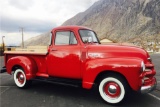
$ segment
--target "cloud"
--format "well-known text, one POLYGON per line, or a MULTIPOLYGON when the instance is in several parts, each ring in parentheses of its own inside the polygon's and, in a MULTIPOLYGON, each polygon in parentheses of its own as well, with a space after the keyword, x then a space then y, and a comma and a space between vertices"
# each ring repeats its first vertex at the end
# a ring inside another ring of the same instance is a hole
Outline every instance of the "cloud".
MULTIPOLYGON (((8 36, 4 39, 8 39, 11 35, 15 35, 19 34, 19 27, 24 27, 25 33, 33 35, 36 34, 38 34, 46 32, 57 26, 59 26, 64 22, 78 13, 81 12, 85 11, 88 8, 94 3, 99 0, 0 0, 0 26, 1 36, 2 34, 8 36)), ((20 41, 18 37, 15 41, 20 41)), ((7 40, 6 40, 9 45, 9 41, 10 43, 11 41, 7 40)), ((13 40, 14 37, 12 37, 12 40, 13 40)), ((32 36, 28 36, 26 37, 30 37, 32 36)))
POLYGON ((9 0, 9 3, 10 5, 15 7, 16 8, 25 10, 32 6, 33 6, 34 2, 34 0, 9 0))
POLYGON ((32 20, 28 19, 29 20, 19 19, 21 20, 14 19, 7 17, 2 16, 1 19, 1 30, 7 32, 15 32, 19 31, 19 28, 22 27, 24 28, 26 32, 39 32, 41 33, 46 32, 51 29, 57 26, 54 22, 49 21, 45 20, 47 21, 36 20, 32 20))
POLYGON ((36 27, 42 29, 42 28, 46 26, 46 29, 52 24, 54 24, 52 26, 58 25, 56 26, 58 26, 62 24, 63 22, 72 17, 78 13, 84 11, 96 1, 98 0, 79 0, 81 1, 73 0, 57 0, 59 1, 51 0, 2 0, 1 3, 0 15, 2 24, 1 23, 2 30, 4 30, 6 31, 8 27, 9 32, 11 30, 15 30, 15 31, 17 30, 12 28, 15 27, 15 28, 20 26, 25 27, 29 27, 30 31, 31 30, 33 29, 35 32, 35 28, 30 29, 32 28, 30 27, 36 27))

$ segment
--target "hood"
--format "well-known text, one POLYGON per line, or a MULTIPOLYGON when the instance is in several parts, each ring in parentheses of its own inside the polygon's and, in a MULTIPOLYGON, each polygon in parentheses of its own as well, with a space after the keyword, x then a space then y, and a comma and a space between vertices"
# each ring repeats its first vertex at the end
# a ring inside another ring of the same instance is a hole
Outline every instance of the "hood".
POLYGON ((135 58, 139 58, 143 60, 145 62, 147 62, 149 57, 148 53, 143 49, 138 47, 132 46, 116 45, 88 45, 88 56, 90 59, 97 58, 132 58, 130 57, 135 58))

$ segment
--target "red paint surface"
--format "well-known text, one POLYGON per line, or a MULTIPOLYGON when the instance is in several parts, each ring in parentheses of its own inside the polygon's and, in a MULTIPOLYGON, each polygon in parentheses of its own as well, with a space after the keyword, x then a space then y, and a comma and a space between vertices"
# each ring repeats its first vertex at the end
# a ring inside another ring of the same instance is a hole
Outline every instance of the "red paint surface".
POLYGON ((79 33, 79 29, 87 29, 89 28, 74 26, 69 26, 65 27, 59 27, 52 30, 52 42, 48 49, 48 53, 44 54, 40 54, 36 53, 32 54, 25 53, 27 54, 18 53, 20 54, 14 53, 5 53, 5 64, 7 68, 7 72, 11 74, 12 71, 14 66, 20 66, 24 69, 27 79, 28 80, 36 77, 37 76, 49 77, 49 76, 65 78, 78 79, 82 80, 82 87, 85 88, 90 89, 94 83, 94 82, 98 75, 102 72, 112 71, 113 72, 118 73, 125 77, 125 78, 133 90, 138 91, 142 85, 142 79, 145 77, 149 77, 149 80, 146 80, 147 85, 152 85, 155 81, 153 78, 156 72, 155 72, 153 64, 149 61, 146 59, 150 57, 149 56, 148 53, 144 50, 140 48, 132 46, 112 45, 103 45, 96 43, 84 44, 81 39, 79 33), (57 46, 54 45, 55 33, 58 31, 70 31, 74 32, 75 35, 78 43, 77 45, 57 46), (151 71, 147 72, 140 72, 140 67, 143 60, 146 66, 151 71))

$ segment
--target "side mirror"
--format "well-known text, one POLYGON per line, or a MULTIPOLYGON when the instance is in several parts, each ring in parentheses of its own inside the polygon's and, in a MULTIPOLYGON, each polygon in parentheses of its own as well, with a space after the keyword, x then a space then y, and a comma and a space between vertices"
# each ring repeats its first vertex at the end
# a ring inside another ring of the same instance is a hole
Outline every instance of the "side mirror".
POLYGON ((93 42, 92 37, 87 37, 89 38, 86 38, 84 42, 86 43, 90 43, 93 42))

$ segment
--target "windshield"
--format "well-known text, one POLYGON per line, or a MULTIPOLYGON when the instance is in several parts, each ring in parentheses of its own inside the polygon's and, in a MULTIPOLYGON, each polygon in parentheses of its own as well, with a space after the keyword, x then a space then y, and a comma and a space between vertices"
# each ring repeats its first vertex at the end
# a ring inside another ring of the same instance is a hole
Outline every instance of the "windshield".
POLYGON ((93 31, 89 30, 79 30, 80 35, 83 42, 85 43, 85 42, 88 38, 92 38, 92 42, 95 43, 99 43, 99 42, 96 35, 93 31))

